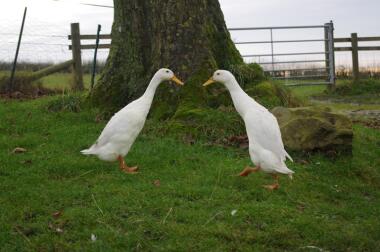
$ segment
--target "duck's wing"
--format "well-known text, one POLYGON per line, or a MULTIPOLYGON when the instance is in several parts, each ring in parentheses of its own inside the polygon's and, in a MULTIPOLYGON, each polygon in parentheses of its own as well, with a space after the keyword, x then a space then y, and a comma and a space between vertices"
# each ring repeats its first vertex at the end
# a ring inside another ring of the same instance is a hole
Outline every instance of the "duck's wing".
POLYGON ((97 140, 93 146, 94 147, 99 147, 116 140, 121 136, 126 134, 133 134, 138 133, 141 129, 145 121, 143 115, 138 110, 131 107, 130 108, 126 107, 115 114, 110 120, 105 127, 97 140))
POLYGON ((258 144, 262 147, 274 153, 281 161, 285 161, 287 156, 291 160, 292 160, 284 148, 280 129, 276 118, 269 111, 265 110, 252 110, 245 114, 244 119, 246 126, 248 136, 250 142, 258 144))

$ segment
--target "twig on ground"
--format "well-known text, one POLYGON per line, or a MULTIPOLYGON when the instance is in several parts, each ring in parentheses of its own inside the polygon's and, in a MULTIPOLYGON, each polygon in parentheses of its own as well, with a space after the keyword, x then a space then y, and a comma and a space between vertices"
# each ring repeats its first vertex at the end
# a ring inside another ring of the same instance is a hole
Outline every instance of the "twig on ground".
POLYGON ((172 207, 171 207, 165 217, 161 222, 161 224, 165 224, 166 220, 171 213, 173 209, 172 207))
POLYGON ((16 226, 15 225, 15 229, 17 232, 18 233, 31 245, 32 245, 32 244, 29 238, 16 226))
POLYGON ((99 206, 95 198, 94 194, 92 194, 92 198, 96 206, 102 215, 104 216, 104 212, 103 211, 99 206))
POLYGON ((224 212, 219 212, 217 213, 208 220, 207 220, 203 226, 207 225, 209 223, 217 217, 217 216, 222 214, 224 212))
POLYGON ((78 176, 71 179, 71 181, 74 181, 86 175, 95 171, 96 170, 91 170, 89 171, 88 171, 78 176))
POLYGON ((211 201, 213 197, 214 192, 216 191, 217 187, 220 182, 222 170, 220 167, 218 173, 218 177, 217 179, 214 187, 212 193, 211 193, 209 198, 208 201, 211 201))

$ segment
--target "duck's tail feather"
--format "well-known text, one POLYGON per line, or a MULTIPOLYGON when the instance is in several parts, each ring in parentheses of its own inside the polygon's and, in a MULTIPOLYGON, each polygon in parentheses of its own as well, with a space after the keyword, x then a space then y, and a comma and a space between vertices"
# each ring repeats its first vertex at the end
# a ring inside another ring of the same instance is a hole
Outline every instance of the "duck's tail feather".
POLYGON ((287 167, 285 163, 286 162, 283 162, 281 167, 278 170, 277 168, 277 172, 282 173, 280 174, 288 175, 290 179, 293 179, 293 175, 295 172, 287 167))
POLYGON ((96 154, 94 151, 94 149, 92 145, 89 149, 82 150, 81 153, 84 155, 92 155, 96 154))
POLYGON ((83 150, 80 152, 84 155, 92 155, 92 153, 90 149, 85 149, 87 150, 83 150))
POLYGON ((285 151, 285 156, 292 162, 294 162, 291 156, 285 151))

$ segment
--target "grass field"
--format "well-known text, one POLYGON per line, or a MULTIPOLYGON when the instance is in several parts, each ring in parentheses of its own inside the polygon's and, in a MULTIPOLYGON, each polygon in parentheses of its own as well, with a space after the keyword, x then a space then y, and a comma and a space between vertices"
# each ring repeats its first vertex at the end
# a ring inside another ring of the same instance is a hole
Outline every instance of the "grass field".
POLYGON ((129 176, 118 171, 117 164, 104 162, 80 155, 79 151, 93 143, 106 122, 96 122, 97 111, 86 107, 78 113, 66 112, 48 112, 47 105, 58 98, 53 96, 30 101, 0 101, 0 251, 7 251, 285 251, 377 251, 380 247, 380 131, 355 124, 355 132, 353 157, 343 157, 333 160, 318 154, 304 156, 299 153, 292 153, 296 162, 288 166, 296 172, 294 181, 282 177, 280 189, 274 193, 266 190, 261 186, 272 182, 265 174, 255 174, 245 179, 234 176, 250 163, 247 151, 230 147, 226 148, 210 145, 200 138, 192 146, 176 136, 156 134, 160 126, 150 122, 137 140, 126 160, 129 165, 140 165, 140 174, 129 176), (25 148, 27 152, 18 154, 12 152, 17 147, 25 148), (91 235, 96 235, 96 240, 92 242, 91 235))
MULTIPOLYGON (((70 84, 72 76, 70 74, 64 73, 55 73, 57 74, 50 75, 41 79, 42 82, 44 87, 48 88, 52 88, 62 90, 66 90, 70 89, 70 84)), ((91 75, 89 74, 84 74, 83 79, 85 87, 88 88, 90 87, 91 79, 91 75)))
MULTIPOLYGON (((44 87, 53 89, 58 90, 69 90, 70 88, 70 84, 72 80, 72 75, 68 73, 56 73, 45 77, 41 79, 41 81, 44 87)), ((91 79, 91 75, 89 74, 84 74, 83 77, 84 84, 86 88, 90 88, 91 79)), ((5 76, 10 76, 10 71, 0 71, 0 77, 5 76)), ((98 75, 95 77, 97 78, 100 76, 98 75)))

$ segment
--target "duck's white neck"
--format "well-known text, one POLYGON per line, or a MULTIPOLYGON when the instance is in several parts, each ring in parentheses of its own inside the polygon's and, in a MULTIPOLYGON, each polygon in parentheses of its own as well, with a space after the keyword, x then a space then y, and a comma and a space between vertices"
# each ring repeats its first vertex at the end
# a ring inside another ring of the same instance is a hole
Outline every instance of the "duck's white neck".
POLYGON ((151 80, 144 94, 143 94, 142 98, 147 101, 151 104, 153 100, 157 87, 159 86, 162 81, 159 77, 155 76, 151 79, 151 80))
POLYGON ((235 78, 232 78, 226 82, 225 83, 226 88, 228 89, 230 93, 245 93, 238 83, 235 78))
POLYGON ((247 107, 247 102, 251 100, 252 100, 244 91, 240 86, 236 80, 235 78, 231 78, 230 80, 224 83, 226 87, 229 91, 233 101, 235 107, 239 114, 243 116, 244 112, 247 107))

